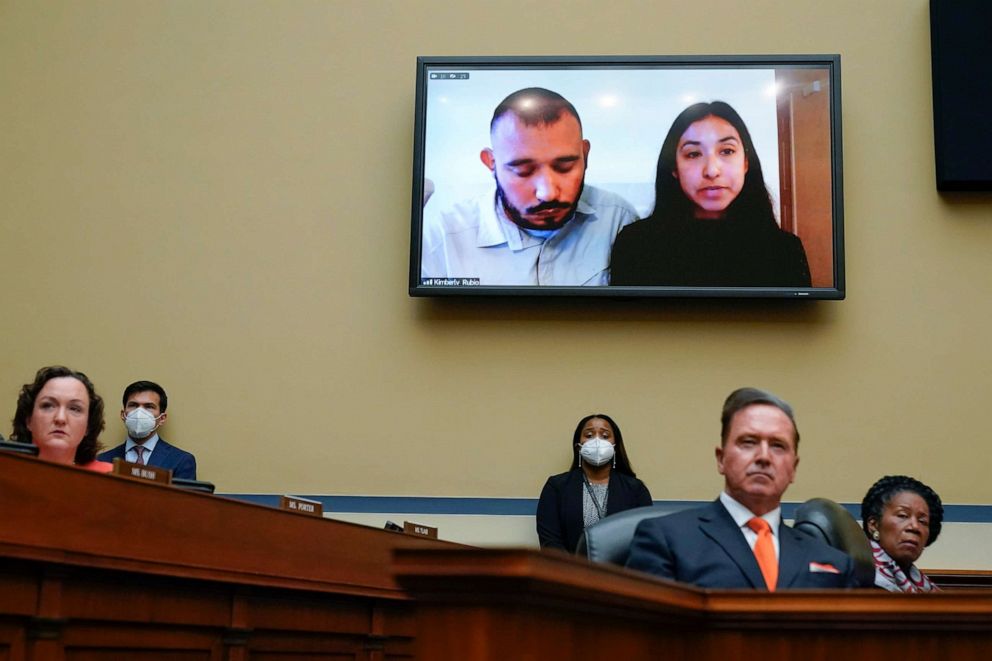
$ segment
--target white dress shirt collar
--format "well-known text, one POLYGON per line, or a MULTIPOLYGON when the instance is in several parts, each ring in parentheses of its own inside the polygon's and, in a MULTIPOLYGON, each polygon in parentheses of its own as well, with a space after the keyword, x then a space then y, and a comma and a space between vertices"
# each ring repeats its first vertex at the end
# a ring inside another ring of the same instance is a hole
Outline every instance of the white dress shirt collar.
POLYGON ((139 444, 135 442, 132 438, 128 437, 125 446, 125 460, 134 463, 137 459, 137 452, 133 450, 136 445, 140 445, 146 449, 143 455, 144 462, 147 463, 150 456, 154 450, 159 438, 158 433, 153 433, 151 437, 139 444))
MULTIPOLYGON (((736 500, 725 491, 720 493, 720 501, 728 511, 738 527, 748 531, 747 522, 756 515, 745 506, 736 500)), ((780 506, 760 516, 769 523, 772 534, 777 538, 781 521, 781 508, 780 506)))

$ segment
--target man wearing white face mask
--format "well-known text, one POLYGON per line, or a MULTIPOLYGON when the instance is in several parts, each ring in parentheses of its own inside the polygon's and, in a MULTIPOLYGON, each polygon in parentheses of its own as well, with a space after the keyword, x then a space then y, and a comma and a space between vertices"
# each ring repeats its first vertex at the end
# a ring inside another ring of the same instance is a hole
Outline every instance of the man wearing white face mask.
POLYGON ((126 387, 122 399, 121 418, 125 425, 128 435, 126 442, 99 455, 100 460, 109 462, 119 457, 133 463, 143 464, 172 470, 174 478, 196 479, 196 461, 192 454, 167 443, 157 432, 167 419, 168 398, 163 388, 154 382, 138 381, 126 387))

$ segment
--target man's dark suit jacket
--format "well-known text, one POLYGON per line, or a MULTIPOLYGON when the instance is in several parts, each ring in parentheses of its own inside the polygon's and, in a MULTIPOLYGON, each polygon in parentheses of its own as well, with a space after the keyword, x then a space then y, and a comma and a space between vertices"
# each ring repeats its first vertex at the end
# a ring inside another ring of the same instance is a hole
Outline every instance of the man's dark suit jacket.
MULTIPOLYGON (((743 534, 723 504, 718 500, 706 506, 642 521, 635 532, 626 567, 706 588, 767 588, 754 555, 743 534)), ((852 560, 848 555, 782 523, 779 528, 779 573, 776 589, 799 588, 833 588, 858 587, 852 560), (830 572, 831 566, 837 573, 830 572)))
MULTIPOLYGON (((536 525, 541 547, 562 549, 574 554, 580 535, 584 532, 583 511, 583 498, 584 484, 581 469, 577 469, 549 477, 542 491, 537 510, 536 525)), ((652 504, 651 495, 641 480, 613 470, 610 476, 607 499, 607 516, 637 507, 652 504)))
MULTIPOLYGON (((163 438, 159 437, 158 441, 152 454, 146 458, 146 465, 172 470, 175 478, 196 480, 196 461, 194 455, 166 442, 163 438)), ((115 458, 125 458, 125 452, 126 444, 122 444, 114 448, 99 454, 97 458, 101 461, 111 462, 115 458)))

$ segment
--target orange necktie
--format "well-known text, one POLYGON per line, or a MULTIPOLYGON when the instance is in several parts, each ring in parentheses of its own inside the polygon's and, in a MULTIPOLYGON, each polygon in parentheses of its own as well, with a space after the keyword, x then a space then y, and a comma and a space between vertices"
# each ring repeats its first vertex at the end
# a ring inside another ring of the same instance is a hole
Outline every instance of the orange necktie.
POLYGON ((778 577, 778 564, 769 523, 761 517, 754 517, 747 522, 747 526, 759 535, 755 545, 753 551, 769 591, 775 591, 778 577))

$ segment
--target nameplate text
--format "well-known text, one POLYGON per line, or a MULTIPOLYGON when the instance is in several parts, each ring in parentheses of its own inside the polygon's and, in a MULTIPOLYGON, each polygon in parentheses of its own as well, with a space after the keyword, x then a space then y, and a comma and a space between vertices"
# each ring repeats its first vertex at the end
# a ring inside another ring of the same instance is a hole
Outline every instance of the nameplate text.
POLYGON ((418 535, 432 539, 438 539, 438 528, 405 521, 403 529, 406 534, 418 535))
POLYGON ((172 480, 172 471, 168 469, 164 469, 159 467, 128 462, 120 458, 113 459, 113 474, 133 479, 156 482, 164 484, 171 484, 172 480))
POLYGON ((323 516, 322 503, 318 501, 292 496, 285 495, 280 498, 280 508, 284 510, 315 516, 323 516))

